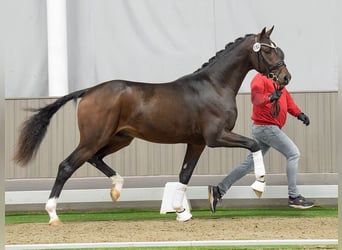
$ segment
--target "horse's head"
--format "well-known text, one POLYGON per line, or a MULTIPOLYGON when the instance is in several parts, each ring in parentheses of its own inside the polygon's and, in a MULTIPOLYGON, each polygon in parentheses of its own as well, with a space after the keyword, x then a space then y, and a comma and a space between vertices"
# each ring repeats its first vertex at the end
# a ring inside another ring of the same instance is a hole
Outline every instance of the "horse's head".
POLYGON ((275 81, 281 86, 287 85, 291 79, 291 75, 287 69, 286 65, 284 61, 284 54, 282 50, 278 47, 276 45, 270 38, 272 32, 274 27, 267 31, 265 27, 258 35, 257 34, 254 38, 252 50, 252 63, 255 69, 269 78, 271 78, 275 81))

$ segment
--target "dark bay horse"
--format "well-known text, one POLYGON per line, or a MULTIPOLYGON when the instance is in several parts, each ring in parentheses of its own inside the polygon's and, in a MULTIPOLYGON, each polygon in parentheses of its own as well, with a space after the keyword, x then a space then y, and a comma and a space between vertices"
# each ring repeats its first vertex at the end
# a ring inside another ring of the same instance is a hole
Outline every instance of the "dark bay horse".
POLYGON ((291 77, 283 60, 283 52, 270 40, 273 27, 267 31, 265 27, 259 34, 250 34, 229 44, 195 72, 168 83, 156 84, 139 83, 121 80, 115 80, 102 83, 93 87, 77 91, 60 98, 53 103, 41 108, 23 124, 19 138, 14 160, 21 165, 25 165, 34 157, 45 134, 51 118, 64 104, 71 100, 81 98, 78 107, 78 123, 80 134, 80 141, 75 150, 64 160, 59 165, 57 176, 46 206, 47 211, 50 217, 50 224, 56 224, 61 223, 56 212, 57 200, 65 183, 77 169, 86 162, 90 163, 112 180, 113 184, 111 194, 113 201, 118 200, 124 179, 103 161, 104 157, 129 145, 135 137, 157 143, 187 143, 187 148, 183 164, 179 176, 179 182, 174 195, 173 205, 177 213, 177 220, 185 221, 191 218, 191 213, 182 209, 182 202, 186 188, 194 169, 205 146, 212 147, 241 147, 253 151, 256 181, 251 187, 257 191, 263 193, 265 171, 261 152, 257 143, 251 139, 232 132, 237 118, 236 96, 244 78, 249 71, 254 69, 270 77, 280 85, 287 85, 291 77))

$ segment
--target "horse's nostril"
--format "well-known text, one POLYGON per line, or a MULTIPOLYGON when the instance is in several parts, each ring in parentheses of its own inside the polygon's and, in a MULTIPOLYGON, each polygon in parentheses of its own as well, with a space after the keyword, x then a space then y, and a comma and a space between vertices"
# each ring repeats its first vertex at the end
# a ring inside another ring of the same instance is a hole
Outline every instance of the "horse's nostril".
POLYGON ((289 75, 285 75, 284 77, 284 81, 285 83, 289 83, 291 79, 291 75, 287 74, 289 75))

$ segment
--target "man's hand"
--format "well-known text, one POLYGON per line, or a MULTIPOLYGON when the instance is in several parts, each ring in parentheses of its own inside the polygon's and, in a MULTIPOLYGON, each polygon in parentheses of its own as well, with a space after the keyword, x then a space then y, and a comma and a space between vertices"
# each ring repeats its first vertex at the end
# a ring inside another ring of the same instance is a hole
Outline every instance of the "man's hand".
POLYGON ((296 117, 303 122, 303 125, 304 123, 307 127, 310 123, 310 120, 308 116, 303 113, 301 113, 296 117))
POLYGON ((275 91, 271 94, 269 96, 269 101, 271 102, 275 101, 279 99, 282 93, 281 90, 277 90, 275 91))

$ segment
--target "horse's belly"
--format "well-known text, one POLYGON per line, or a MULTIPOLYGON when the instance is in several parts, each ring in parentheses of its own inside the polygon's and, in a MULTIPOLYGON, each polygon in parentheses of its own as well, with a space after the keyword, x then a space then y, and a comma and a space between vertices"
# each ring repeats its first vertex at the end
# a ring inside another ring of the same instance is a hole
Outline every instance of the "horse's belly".
POLYGON ((154 127, 153 129, 142 128, 140 129, 131 129, 125 130, 127 134, 133 137, 139 138, 144 140, 156 143, 171 144, 180 143, 201 144, 205 143, 203 137, 200 133, 193 133, 189 131, 182 129, 173 128, 163 129, 154 127))

